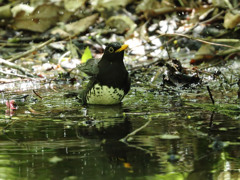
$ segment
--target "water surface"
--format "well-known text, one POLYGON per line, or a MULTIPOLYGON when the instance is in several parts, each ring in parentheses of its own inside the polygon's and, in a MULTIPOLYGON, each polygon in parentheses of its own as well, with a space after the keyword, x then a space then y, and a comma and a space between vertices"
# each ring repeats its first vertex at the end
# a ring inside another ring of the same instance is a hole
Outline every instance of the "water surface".
MULTIPOLYGON (((120 106, 81 106, 76 99, 67 99, 63 97, 65 89, 60 88, 55 91, 43 89, 37 91, 44 98, 21 107, 13 112, 9 113, 4 103, 0 105, 0 125, 1 129, 0 140, 0 179, 62 179, 66 180, 79 179, 112 179, 164 179, 187 179, 191 180, 216 179, 240 179, 240 153, 239 149, 240 143, 240 121, 231 117, 195 106, 192 99, 182 98, 178 93, 168 94, 162 94, 157 91, 149 92, 143 88, 141 94, 133 89, 120 106), (128 134, 142 126, 150 120, 148 125, 125 142, 119 141, 128 134)), ((29 91, 24 91, 30 95, 35 96, 29 91)))

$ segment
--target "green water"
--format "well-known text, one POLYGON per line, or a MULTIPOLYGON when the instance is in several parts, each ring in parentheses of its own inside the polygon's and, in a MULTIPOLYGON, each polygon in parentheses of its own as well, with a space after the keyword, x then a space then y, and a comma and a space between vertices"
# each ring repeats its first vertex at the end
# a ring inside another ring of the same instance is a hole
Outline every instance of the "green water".
POLYGON ((37 92, 42 96, 42 100, 22 107, 13 112, 9 113, 4 103, 0 105, 0 125, 1 129, 0 140, 0 179, 32 179, 36 180, 59 179, 69 180, 82 179, 127 180, 131 179, 148 180, 180 180, 187 179, 192 180, 231 179, 240 179, 240 121, 237 115, 233 118, 218 112, 214 112, 192 105, 196 104, 189 98, 182 98, 176 93, 165 95, 157 91, 149 92, 143 88, 137 92, 133 88, 131 92, 124 100, 122 105, 116 106, 93 106, 83 107, 74 99, 63 99, 64 89, 60 88, 55 91, 42 89, 37 92), (128 142, 118 141, 128 134, 142 126, 150 120, 152 120, 147 126, 130 138, 128 142))

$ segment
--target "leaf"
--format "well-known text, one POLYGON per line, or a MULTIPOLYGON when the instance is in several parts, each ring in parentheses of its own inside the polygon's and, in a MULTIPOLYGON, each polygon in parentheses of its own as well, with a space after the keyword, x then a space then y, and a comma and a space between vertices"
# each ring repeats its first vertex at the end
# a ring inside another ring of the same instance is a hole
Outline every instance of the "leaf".
POLYGON ((104 9, 114 9, 114 10, 120 7, 124 7, 128 4, 134 1, 132 0, 118 0, 120 1, 112 0, 90 0, 90 3, 94 9, 99 9, 97 10, 104 9))
POLYGON ((81 33, 87 30, 88 27, 94 24, 97 19, 98 15, 97 13, 95 14, 94 14, 90 16, 84 18, 72 23, 66 25, 65 27, 66 31, 70 33, 74 33, 76 35, 81 33))
POLYGON ((92 55, 90 50, 88 46, 85 48, 85 49, 81 59, 82 64, 83 62, 84 64, 87 60, 92 58, 92 55))
POLYGON ((77 9, 81 7, 85 2, 87 0, 64 0, 64 6, 66 10, 73 12, 77 9))
POLYGON ((69 13, 68 13, 64 10, 63 10, 59 7, 52 4, 45 4, 38 6, 32 13, 28 14, 27 12, 23 11, 18 12, 14 20, 14 22, 13 24, 16 29, 21 29, 33 31, 38 32, 43 32, 45 31, 56 24, 59 20, 65 21, 70 17, 69 13))
POLYGON ((0 8, 0 18, 3 19, 11 18, 12 16, 11 10, 11 6, 9 3, 8 5, 2 6, 0 8))
POLYGON ((63 39, 67 37, 70 37, 72 35, 66 32, 62 29, 60 27, 56 27, 51 29, 51 34, 57 34, 63 39))
POLYGON ((161 7, 161 3, 159 1, 151 0, 143 0, 137 5, 136 10, 137 13, 146 12, 153 9, 159 8, 161 7))
POLYGON ((209 56, 210 60, 213 56, 214 58, 215 53, 215 49, 214 46, 207 44, 203 44, 195 54, 195 55, 194 59, 197 60, 203 59, 204 61, 204 59, 207 60, 209 56))
POLYGON ((117 16, 113 16, 109 18, 106 22, 107 26, 111 27, 112 28, 116 28, 117 32, 118 33, 123 34, 124 32, 128 32, 128 34, 131 34, 133 32, 137 25, 128 17, 124 15, 119 15, 117 16))
POLYGON ((224 22, 223 26, 227 29, 232 29, 236 27, 239 22, 240 24, 240 15, 239 13, 235 14, 230 13, 232 12, 227 12, 224 18, 224 22))
POLYGON ((231 4, 228 0, 212 0, 212 3, 214 7, 228 8, 232 9, 233 8, 231 4))
POLYGON ((26 4, 18 4, 11 9, 12 15, 13 17, 17 17, 16 16, 19 12, 24 11, 26 15, 27 15, 31 14, 34 10, 34 7, 31 6, 26 4))
POLYGON ((77 50, 78 52, 78 47, 74 44, 71 42, 67 44, 67 48, 71 53, 72 58, 78 58, 78 54, 77 50))

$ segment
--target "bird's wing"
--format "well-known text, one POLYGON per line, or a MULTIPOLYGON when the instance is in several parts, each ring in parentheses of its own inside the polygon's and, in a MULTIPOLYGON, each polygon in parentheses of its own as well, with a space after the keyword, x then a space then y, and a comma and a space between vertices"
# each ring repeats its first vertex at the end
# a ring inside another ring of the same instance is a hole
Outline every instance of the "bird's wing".
POLYGON ((87 104, 86 96, 87 94, 94 85, 96 82, 96 78, 95 77, 91 77, 87 85, 84 89, 79 92, 78 97, 80 101, 81 101, 83 105, 87 104))
POLYGON ((78 66, 78 69, 86 74, 90 76, 94 76, 97 75, 98 71, 99 73, 98 62, 99 64, 99 59, 95 59, 93 58, 88 60, 87 61, 87 62, 78 66))

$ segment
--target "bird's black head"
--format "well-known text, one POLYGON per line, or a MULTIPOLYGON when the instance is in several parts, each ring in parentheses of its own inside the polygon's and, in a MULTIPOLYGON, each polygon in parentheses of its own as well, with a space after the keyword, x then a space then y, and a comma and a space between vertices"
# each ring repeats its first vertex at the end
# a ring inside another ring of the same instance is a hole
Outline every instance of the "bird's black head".
POLYGON ((121 61, 123 60, 124 50, 129 46, 125 44, 123 46, 122 44, 118 42, 113 42, 115 43, 111 43, 107 45, 104 51, 104 54, 102 58, 103 59, 113 62, 116 61, 121 61))

